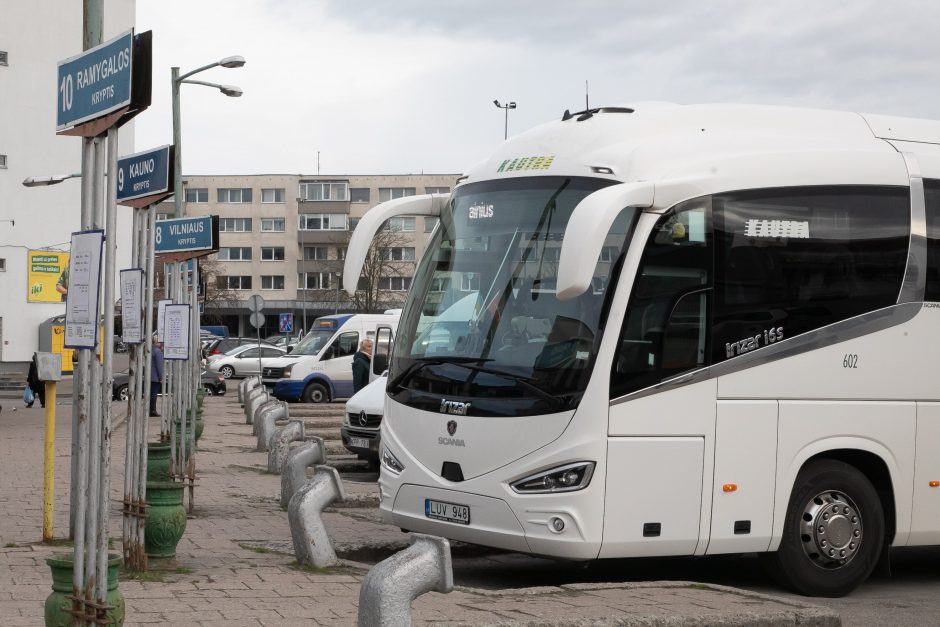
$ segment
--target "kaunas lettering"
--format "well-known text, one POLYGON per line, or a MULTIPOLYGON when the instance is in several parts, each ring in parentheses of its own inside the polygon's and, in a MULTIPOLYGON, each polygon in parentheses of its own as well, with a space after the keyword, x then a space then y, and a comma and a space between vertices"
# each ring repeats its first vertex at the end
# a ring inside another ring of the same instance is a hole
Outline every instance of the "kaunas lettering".
MULTIPOLYGON (((129 164, 128 169, 129 175, 131 179, 138 178, 152 174, 156 168, 154 157, 149 159, 129 164)), ((150 188, 150 180, 145 180, 133 183, 133 191, 138 192, 150 188)))

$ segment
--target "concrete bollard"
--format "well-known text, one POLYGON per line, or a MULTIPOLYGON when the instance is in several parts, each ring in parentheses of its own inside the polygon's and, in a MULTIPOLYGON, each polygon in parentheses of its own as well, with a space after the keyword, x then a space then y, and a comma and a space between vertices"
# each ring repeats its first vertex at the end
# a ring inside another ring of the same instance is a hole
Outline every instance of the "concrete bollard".
POLYGON ((337 560, 336 555, 322 520, 321 514, 324 508, 337 501, 345 501, 345 495, 340 475, 336 469, 328 466, 316 466, 316 475, 292 496, 288 508, 288 517, 296 560, 301 564, 309 564, 319 567, 325 567, 335 564, 337 560))
POLYGON ((238 401, 243 406, 245 402, 245 398, 249 390, 261 385, 261 381, 259 377, 253 376, 255 377, 247 377, 240 382, 238 386, 238 401))
POLYGON ((254 413, 258 406, 270 400, 270 396, 268 395, 267 391, 261 388, 255 388, 249 392, 245 406, 246 424, 253 424, 254 413))
POLYGON ((307 483, 306 469, 317 464, 325 464, 326 457, 323 439, 317 436, 313 436, 300 446, 291 449, 284 464, 281 476, 281 490, 280 503, 282 508, 287 509, 293 495, 307 483))
POLYGON ((268 468, 268 472, 274 474, 279 474, 282 470, 290 449, 290 442, 304 439, 304 425, 303 421, 297 420, 292 420, 286 425, 276 430, 269 443, 268 468))
POLYGON ((260 406, 256 414, 254 425, 257 438, 256 451, 267 451, 269 448, 269 442, 275 431, 275 422, 278 420, 287 420, 289 416, 287 404, 280 401, 273 401, 260 406))
POLYGON ((250 417, 249 408, 252 399, 260 395, 266 391, 262 386, 256 386, 256 387, 247 389, 244 395, 243 410, 247 416, 245 417, 250 417))
POLYGON ((361 583, 357 626, 362 627, 400 627, 411 626, 411 604, 414 599, 427 592, 434 591, 448 594, 453 588, 453 575, 449 541, 444 538, 422 534, 412 534, 411 546, 375 565, 367 574, 361 583))
POLYGON ((260 404, 255 406, 253 416, 251 421, 252 427, 252 435, 257 436, 260 426, 260 419, 264 412, 278 405, 281 402, 269 395, 268 395, 266 400, 260 404))

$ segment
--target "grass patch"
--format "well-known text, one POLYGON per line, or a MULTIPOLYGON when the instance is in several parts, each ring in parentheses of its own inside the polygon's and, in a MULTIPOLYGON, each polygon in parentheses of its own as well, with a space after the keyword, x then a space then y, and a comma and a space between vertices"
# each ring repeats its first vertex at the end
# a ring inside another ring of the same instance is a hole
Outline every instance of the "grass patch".
POLYGON ((75 545, 72 540, 65 538, 55 538, 48 542, 41 542, 38 544, 44 544, 48 546, 57 546, 55 547, 63 546, 67 546, 71 547, 75 545))
POLYGON ((137 572, 139 571, 124 571, 122 570, 120 574, 120 580, 128 581, 153 582, 163 583, 166 573, 165 571, 157 571, 153 570, 137 572))
POLYGON ((332 573, 331 569, 304 564, 300 564, 295 560, 289 564, 289 567, 295 570, 306 572, 321 574, 328 574, 332 573))
POLYGON ((262 546, 256 546, 240 543, 239 545, 241 548, 261 554, 268 554, 276 552, 266 547, 262 546))
POLYGON ((4 548, 15 548, 18 546, 14 543, 6 543, 4 546, 4 548))

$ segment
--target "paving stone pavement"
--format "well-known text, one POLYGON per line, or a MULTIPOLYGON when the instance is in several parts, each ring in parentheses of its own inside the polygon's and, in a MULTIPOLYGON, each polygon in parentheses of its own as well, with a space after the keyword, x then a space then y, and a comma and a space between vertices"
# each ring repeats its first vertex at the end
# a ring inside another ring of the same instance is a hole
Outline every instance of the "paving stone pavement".
MULTIPOLYGON (((147 624, 251 626, 266 625, 355 625, 359 588, 368 566, 351 560, 327 570, 303 569, 294 566, 286 512, 279 508, 280 477, 266 473, 267 454, 254 452, 255 441, 232 388, 227 396, 206 398, 206 430, 199 445, 195 507, 173 563, 161 565, 141 580, 121 579, 120 588, 128 604, 126 626, 147 624)), ((840 625, 839 617, 832 611, 794 601, 719 586, 677 582, 574 584, 567 586, 495 591, 460 588, 449 594, 429 593, 413 602, 413 620, 417 625, 840 625)), ((50 591, 51 576, 44 560, 55 552, 69 551, 70 547, 41 545, 42 413, 38 409, 10 411, 9 404, 0 417, 0 625, 42 625, 42 603, 50 591)), ((344 480, 352 506, 331 508, 324 517, 339 555, 358 556, 365 546, 387 551, 407 546, 408 536, 380 521, 375 509, 375 482, 344 480)), ((59 405, 56 440, 56 537, 67 536, 70 405, 59 405)), ((123 483, 124 429, 118 426, 113 439, 111 533, 119 550, 121 520, 118 504, 123 483)), ((337 436, 340 416, 334 417, 337 436)))

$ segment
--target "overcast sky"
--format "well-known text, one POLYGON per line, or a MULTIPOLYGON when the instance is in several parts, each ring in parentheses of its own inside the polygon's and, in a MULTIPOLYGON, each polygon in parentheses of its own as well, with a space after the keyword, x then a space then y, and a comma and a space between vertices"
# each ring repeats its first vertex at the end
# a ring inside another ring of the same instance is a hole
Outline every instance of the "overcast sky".
POLYGON ((508 114, 510 135, 584 107, 585 80, 589 81, 591 106, 658 100, 681 103, 728 102, 798 105, 940 119, 940 87, 936 69, 940 60, 940 3, 913 0, 789 1, 674 0, 665 3, 628 0, 204 0, 194 1, 138 0, 137 30, 154 30, 154 95, 152 108, 136 119, 137 150, 171 142, 170 66, 179 65, 183 73, 228 55, 241 54, 248 62, 242 69, 212 69, 193 78, 240 86, 245 94, 237 100, 202 86, 185 85, 182 92, 183 170, 188 174, 316 173, 319 150, 321 174, 461 173, 489 154, 503 139, 504 114, 491 101, 516 101, 519 107, 508 114))

